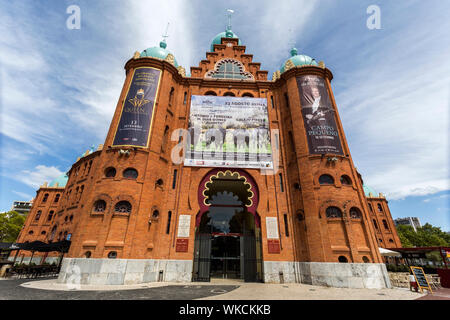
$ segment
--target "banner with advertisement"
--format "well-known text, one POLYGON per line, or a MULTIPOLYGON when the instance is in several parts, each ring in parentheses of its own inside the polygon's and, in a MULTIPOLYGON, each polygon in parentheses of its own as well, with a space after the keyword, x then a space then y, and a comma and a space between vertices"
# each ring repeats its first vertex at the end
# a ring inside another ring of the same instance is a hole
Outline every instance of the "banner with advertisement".
POLYGON ((189 166, 222 167, 259 168, 272 169, 273 167, 267 106, 267 99, 263 98, 236 97, 200 96, 192 95, 191 100, 190 114, 184 165, 189 166))
POLYGON ((134 70, 131 82, 125 99, 123 103, 120 119, 118 124, 112 146, 124 146, 147 147, 149 139, 152 121, 155 102, 157 96, 160 80, 161 70, 149 67, 141 67, 134 70))
POLYGON ((323 78, 315 75, 307 75, 297 77, 297 82, 302 110, 301 109, 309 147, 310 154, 333 154, 342 155, 343 153, 340 138, 335 119, 335 113, 331 104, 327 87, 323 78))

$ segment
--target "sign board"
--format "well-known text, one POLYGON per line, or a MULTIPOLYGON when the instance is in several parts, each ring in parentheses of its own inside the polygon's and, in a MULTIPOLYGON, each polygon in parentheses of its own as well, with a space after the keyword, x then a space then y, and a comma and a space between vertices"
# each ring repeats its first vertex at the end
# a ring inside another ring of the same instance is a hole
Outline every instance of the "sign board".
POLYGON ((420 267, 410 266, 410 268, 416 280, 416 282, 422 293, 424 288, 428 290, 432 293, 432 291, 425 274, 424 270, 420 267))
POLYGON ((297 81, 301 104, 301 109, 309 147, 310 154, 333 154, 342 155, 343 153, 338 130, 335 118, 335 113, 333 108, 325 81, 322 77, 314 75, 297 76, 297 81))
POLYGON ((190 227, 191 215, 180 215, 179 217, 178 228, 178 232, 177 237, 182 238, 188 238, 190 234, 190 227))
POLYGON ((155 102, 159 86, 161 70, 149 67, 139 67, 134 70, 130 85, 123 103, 119 122, 114 136, 113 146, 123 146, 148 147, 155 102))
POLYGON ((268 253, 280 253, 280 241, 277 239, 278 240, 272 239, 268 239, 268 253))
POLYGON ((176 252, 187 252, 188 250, 189 239, 177 239, 176 242, 176 252))
POLYGON ((267 239, 279 239, 278 229, 277 218, 275 217, 266 217, 266 227, 267 239))
POLYGON ((190 113, 184 165, 189 166, 220 167, 259 168, 272 169, 273 165, 267 105, 267 99, 263 98, 237 97, 205 96, 192 95, 190 113))

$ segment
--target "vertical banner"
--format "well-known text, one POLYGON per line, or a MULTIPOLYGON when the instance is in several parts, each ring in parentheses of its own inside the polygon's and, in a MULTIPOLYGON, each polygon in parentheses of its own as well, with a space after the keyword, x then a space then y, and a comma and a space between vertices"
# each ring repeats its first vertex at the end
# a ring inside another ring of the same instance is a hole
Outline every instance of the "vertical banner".
POLYGON ((266 98, 201 96, 192 95, 191 100, 191 106, 190 110, 188 144, 184 164, 186 166, 226 167, 257 168, 273 169, 273 164, 267 106, 266 98))
POLYGON ((322 77, 314 75, 297 76, 297 82, 302 109, 302 114, 308 141, 310 154, 322 154, 329 153, 342 155, 343 153, 334 114, 333 108, 331 104, 325 81, 322 77))
POLYGON ((141 67, 134 70, 131 82, 125 99, 122 108, 122 110, 112 146, 125 146, 148 147, 149 137, 150 133, 155 102, 159 86, 161 71, 157 69, 149 67, 141 67))

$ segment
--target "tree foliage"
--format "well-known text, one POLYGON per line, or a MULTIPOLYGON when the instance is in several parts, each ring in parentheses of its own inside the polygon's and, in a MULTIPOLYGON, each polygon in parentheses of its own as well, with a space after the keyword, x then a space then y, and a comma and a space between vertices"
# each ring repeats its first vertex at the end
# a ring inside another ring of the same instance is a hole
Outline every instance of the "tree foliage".
POLYGON ((420 228, 418 228, 416 233, 411 226, 403 225, 398 225, 396 229, 403 247, 413 247, 450 246, 450 235, 447 233, 442 231, 439 227, 435 227, 428 223, 420 228))
POLYGON ((15 242, 24 223, 26 218, 25 216, 15 211, 6 212, 0 213, 0 242, 15 242))

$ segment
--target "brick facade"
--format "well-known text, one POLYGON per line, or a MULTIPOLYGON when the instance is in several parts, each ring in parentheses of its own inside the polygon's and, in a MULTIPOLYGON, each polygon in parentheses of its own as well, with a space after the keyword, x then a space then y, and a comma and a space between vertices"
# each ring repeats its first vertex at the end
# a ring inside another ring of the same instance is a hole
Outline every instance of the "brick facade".
MULTIPOLYGON (((253 55, 245 53, 245 46, 238 45, 238 39, 222 38, 222 44, 214 45, 214 52, 208 52, 198 67, 191 67, 191 77, 186 77, 169 61, 147 57, 130 59, 125 65, 126 77, 104 144, 98 150, 79 159, 68 172, 69 179, 64 190, 58 189, 62 196, 57 208, 53 208, 55 215, 51 222, 37 226, 35 233, 47 232, 38 239, 49 241, 61 240, 71 234, 72 243, 67 258, 106 258, 114 251, 119 259, 140 259, 193 260, 197 217, 199 210, 198 193, 200 182, 213 168, 191 167, 171 162, 171 151, 179 140, 171 141, 171 133, 178 128, 188 129, 190 99, 191 95, 218 95, 250 96, 267 99, 270 130, 279 129, 279 143, 271 143, 280 153, 279 171, 274 175, 262 175, 258 169, 244 169, 256 183, 259 193, 257 212, 261 221, 262 261, 279 262, 338 262, 341 256, 354 263, 383 262, 377 246, 401 247, 385 198, 365 198, 361 181, 353 163, 331 88, 332 72, 323 66, 294 67, 284 72, 274 81, 267 80, 267 71, 260 70, 260 63, 253 62, 253 55), (112 147, 113 140, 134 69, 145 66, 161 70, 160 87, 156 102, 148 148, 112 147), (317 75, 325 79, 334 111, 344 155, 313 155, 309 153, 296 78, 301 75, 317 75), (212 79, 206 75, 223 59, 233 59, 241 61, 246 71, 253 75, 254 81, 212 79), (279 234, 279 252, 269 251, 266 224, 267 217, 277 218, 279 234), (187 245, 187 250, 177 251, 177 231, 180 215, 190 215, 190 233, 183 243, 187 245), (338 207, 344 215, 339 218, 327 218, 326 209, 331 206, 338 207), (131 204, 130 212, 118 212, 115 207, 121 200, 131 204), (319 184, 319 177, 324 174, 333 176, 334 184, 319 184), (123 171, 129 168, 135 169, 138 174, 136 179, 123 177, 123 171), (383 214, 370 212, 369 204, 376 209, 379 203, 383 209, 383 214), (360 212, 360 217, 354 217, 349 212, 355 208, 360 212), (341 178, 345 174, 351 183, 342 184, 341 178), (115 176, 111 176, 110 168, 115 168, 115 176), (390 230, 384 230, 384 219, 390 230), (374 228, 373 219, 377 221, 378 229, 374 228), (129 151, 125 155, 121 150, 129 151)), ((35 239, 24 234, 34 226, 32 221, 37 209, 47 214, 52 198, 43 208, 39 198, 46 191, 52 195, 57 191, 41 188, 18 241, 35 239)))

